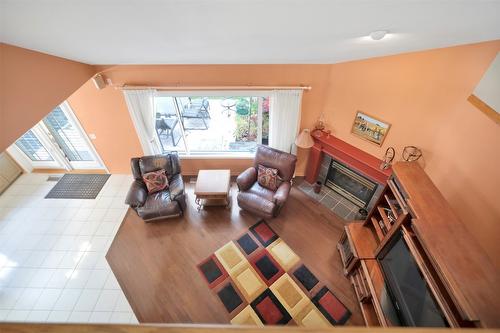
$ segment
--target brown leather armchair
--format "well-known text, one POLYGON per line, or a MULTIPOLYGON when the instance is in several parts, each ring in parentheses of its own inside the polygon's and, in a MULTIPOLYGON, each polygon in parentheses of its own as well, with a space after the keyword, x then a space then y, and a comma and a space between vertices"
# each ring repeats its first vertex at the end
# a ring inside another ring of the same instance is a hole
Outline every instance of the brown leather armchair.
POLYGON ((236 181, 238 186, 239 192, 237 197, 238 205, 243 209, 265 218, 271 218, 276 217, 287 200, 292 184, 291 180, 295 172, 296 156, 271 148, 267 146, 259 145, 254 160, 254 166, 250 167, 237 177, 236 181), (261 186, 257 181, 258 164, 268 167, 277 169, 282 182, 275 192, 261 186))
POLYGON ((134 180, 127 195, 125 203, 135 210, 140 217, 147 222, 160 219, 181 216, 186 208, 186 204, 184 188, 184 184, 182 179, 180 161, 177 153, 170 153, 170 154, 147 156, 131 159, 131 167, 134 180), (147 188, 141 175, 164 168, 169 182, 169 187, 165 190, 150 194, 148 194, 147 188))

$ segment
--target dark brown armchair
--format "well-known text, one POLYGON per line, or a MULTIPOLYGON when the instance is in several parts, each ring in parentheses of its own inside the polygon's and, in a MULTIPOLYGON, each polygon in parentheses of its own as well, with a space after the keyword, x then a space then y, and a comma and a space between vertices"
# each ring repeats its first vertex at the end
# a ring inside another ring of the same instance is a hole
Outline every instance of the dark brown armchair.
POLYGON ((259 145, 254 160, 254 166, 250 167, 237 177, 236 181, 238 186, 239 192, 237 197, 238 205, 243 209, 265 218, 269 218, 276 217, 287 200, 291 187, 291 180, 295 172, 296 156, 263 145, 259 145), (273 191, 261 186, 257 181, 257 172, 259 164, 268 167, 278 169, 278 175, 282 181, 276 191, 273 191))
POLYGON ((186 208, 184 184, 182 179, 180 161, 177 153, 170 153, 170 154, 147 156, 131 159, 131 167, 134 180, 127 195, 125 203, 135 210, 140 217, 147 222, 165 218, 181 216, 186 208), (165 190, 149 194, 146 186, 143 180, 143 174, 154 171, 164 169, 169 182, 169 187, 165 190))

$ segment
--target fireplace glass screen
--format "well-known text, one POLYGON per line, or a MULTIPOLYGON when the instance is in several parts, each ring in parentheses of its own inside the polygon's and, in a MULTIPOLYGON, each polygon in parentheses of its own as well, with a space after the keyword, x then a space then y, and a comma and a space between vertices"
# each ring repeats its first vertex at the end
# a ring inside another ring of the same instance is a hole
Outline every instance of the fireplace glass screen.
POLYGON ((330 166, 325 182, 325 185, 342 196, 360 207, 366 207, 373 195, 377 187, 377 183, 373 182, 357 172, 349 168, 338 161, 332 160, 330 166))

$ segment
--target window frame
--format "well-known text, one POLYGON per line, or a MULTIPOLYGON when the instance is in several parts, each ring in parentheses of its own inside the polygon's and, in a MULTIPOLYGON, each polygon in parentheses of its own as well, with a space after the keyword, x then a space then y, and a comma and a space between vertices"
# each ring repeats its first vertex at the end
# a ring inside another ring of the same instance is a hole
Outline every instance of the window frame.
POLYGON ((36 135, 32 129, 30 129, 18 139, 15 143, 16 147, 20 149, 32 162, 54 162, 55 160, 49 150, 44 146, 40 140, 36 135), (33 145, 28 145, 31 147, 26 147, 26 145, 21 144, 21 141, 24 140, 26 135, 30 135, 45 152, 48 158, 43 158, 38 155, 35 150, 32 154, 27 150, 33 149, 33 145))
MULTIPOLYGON (((155 93, 153 98, 162 97, 197 97, 201 96, 206 97, 248 97, 271 98, 272 91, 268 90, 190 90, 162 91, 160 90, 155 93)), ((191 152, 186 141, 185 130, 181 128, 183 145, 186 147, 185 151, 178 151, 179 157, 182 159, 203 159, 207 158, 214 159, 250 159, 254 157, 255 153, 253 152, 236 152, 218 151, 196 152, 191 152)), ((257 144, 262 144, 262 105, 259 103, 257 133, 257 144)), ((176 102, 174 104, 177 116, 180 120, 180 111, 176 102)), ((153 103, 155 109, 153 114, 156 114, 156 103, 153 103)), ((158 146, 158 151, 163 151, 161 146, 158 146)), ((160 144, 155 142, 158 145, 160 144)))
POLYGON ((93 145, 90 139, 77 118, 67 101, 58 105, 64 114, 79 133, 88 147, 91 154, 93 154, 95 161, 69 161, 62 150, 51 136, 51 134, 44 121, 45 117, 30 129, 54 160, 50 161, 34 161, 28 156, 17 146, 15 141, 7 150, 14 158, 26 171, 30 172, 34 169, 61 169, 69 171, 74 170, 100 170, 109 171, 93 145))
POLYGON ((28 156, 24 152, 16 143, 17 141, 7 148, 7 152, 11 155, 22 168, 28 172, 31 172, 34 168, 43 169, 54 169, 61 168, 61 162, 54 153, 51 149, 50 142, 45 141, 43 135, 40 130, 37 124, 26 132, 31 131, 33 134, 52 158, 52 160, 41 161, 33 160, 28 156))

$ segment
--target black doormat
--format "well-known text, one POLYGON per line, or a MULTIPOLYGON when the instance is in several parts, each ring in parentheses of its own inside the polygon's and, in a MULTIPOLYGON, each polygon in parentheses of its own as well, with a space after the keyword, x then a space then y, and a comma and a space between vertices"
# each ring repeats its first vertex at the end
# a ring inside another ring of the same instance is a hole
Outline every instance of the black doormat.
POLYGON ((95 199, 103 187, 110 176, 109 174, 65 174, 57 183, 46 196, 45 198, 68 199, 95 199))

